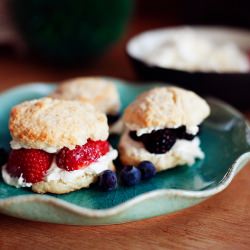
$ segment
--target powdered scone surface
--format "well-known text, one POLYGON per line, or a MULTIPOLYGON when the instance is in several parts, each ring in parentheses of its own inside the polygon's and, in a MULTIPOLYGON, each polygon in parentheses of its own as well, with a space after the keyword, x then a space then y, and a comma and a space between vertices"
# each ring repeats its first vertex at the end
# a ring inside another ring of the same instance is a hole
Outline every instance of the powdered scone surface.
POLYGON ((50 95, 50 97, 58 99, 72 100, 76 100, 80 101, 84 103, 90 103, 95 106, 96 109, 101 111, 107 114, 115 114, 119 111, 120 105, 119 95, 115 86, 112 81, 103 78, 97 77, 80 77, 78 78, 74 78, 61 83, 55 91, 55 92, 50 95))
POLYGON ((84 145, 89 138, 93 140, 106 140, 108 136, 108 128, 106 116, 95 109, 92 105, 88 104, 83 105, 77 101, 72 101, 56 100, 49 98, 41 98, 43 99, 34 100, 25 102, 14 107, 11 112, 9 124, 10 132, 14 141, 20 144, 22 147, 27 148, 41 149, 46 151, 49 147, 58 150, 65 147, 72 149, 77 145, 84 145))
POLYGON ((210 109, 208 105, 205 100, 204 100, 193 92, 183 89, 176 87, 157 87, 141 94, 133 103, 129 105, 125 111, 123 118, 126 126, 131 130, 136 130, 149 127, 170 128, 175 128, 183 125, 190 126, 195 126, 200 124, 210 113, 210 109))

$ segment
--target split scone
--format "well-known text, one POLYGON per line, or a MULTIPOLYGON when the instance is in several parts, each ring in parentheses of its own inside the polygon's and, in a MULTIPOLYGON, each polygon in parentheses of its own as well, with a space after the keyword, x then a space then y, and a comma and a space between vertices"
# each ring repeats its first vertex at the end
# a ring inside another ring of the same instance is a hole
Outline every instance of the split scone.
POLYGON ((192 165, 197 157, 201 159, 205 156, 200 147, 200 141, 198 137, 199 127, 200 123, 210 114, 210 109, 207 103, 201 97, 190 91, 175 87, 159 87, 150 90, 142 94, 131 104, 126 109, 122 120, 125 124, 126 130, 122 136, 119 144, 120 156, 122 164, 137 165, 142 161, 151 161, 155 166, 157 171, 160 171, 184 164, 192 165))
MULTIPOLYGON (((108 122, 109 126, 114 125, 118 120, 119 116, 120 104, 120 100, 118 92, 113 82, 109 80, 99 77, 78 77, 80 78, 75 78, 67 80, 61 83, 57 88, 50 96, 51 98, 69 100, 77 100, 84 103, 89 103, 93 105, 96 109, 106 114, 108 118, 108 122)), ((115 128, 112 129, 115 130, 115 128)))
POLYGON ((96 180, 98 175, 102 172, 108 169, 114 170, 113 161, 117 156, 117 151, 111 148, 107 141, 108 135, 108 126, 106 116, 95 109, 92 105, 88 104, 83 105, 77 101, 72 101, 56 100, 49 98, 43 98, 36 100, 28 101, 15 106, 11 111, 9 123, 9 127, 12 138, 11 145, 12 150, 7 163, 2 169, 2 175, 5 182, 10 185, 17 187, 31 187, 34 192, 41 193, 47 192, 60 194, 69 192, 86 187, 96 180))

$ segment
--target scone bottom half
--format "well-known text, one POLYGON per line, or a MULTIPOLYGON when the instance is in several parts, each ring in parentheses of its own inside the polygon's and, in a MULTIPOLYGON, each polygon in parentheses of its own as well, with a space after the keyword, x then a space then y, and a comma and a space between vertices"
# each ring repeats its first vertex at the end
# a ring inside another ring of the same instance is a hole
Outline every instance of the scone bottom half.
POLYGON ((118 153, 109 144, 107 140, 108 136, 108 129, 107 120, 104 114, 98 112, 88 104, 84 105, 76 101, 71 101, 53 100, 49 98, 42 99, 25 102, 14 107, 10 116, 10 129, 13 140, 11 144, 12 149, 9 156, 8 162, 2 167, 2 175, 5 182, 10 185, 17 187, 31 187, 34 192, 41 193, 52 193, 61 194, 87 187, 92 183, 96 181, 99 175, 106 170, 114 170, 113 160, 117 157, 118 153), (84 131, 76 131, 81 128, 84 131), (62 140, 57 142, 57 138, 62 140))
POLYGON ((150 161, 155 165, 157 172, 167 169, 186 164, 191 165, 198 159, 204 159, 204 154, 200 148, 200 141, 198 136, 200 131, 202 121, 210 114, 210 109, 207 103, 200 97, 194 93, 180 88, 172 87, 159 87, 148 91, 140 95, 133 103, 129 105, 124 114, 123 119, 126 126, 126 130, 121 137, 119 145, 120 157, 123 164, 137 165, 142 161, 150 161))

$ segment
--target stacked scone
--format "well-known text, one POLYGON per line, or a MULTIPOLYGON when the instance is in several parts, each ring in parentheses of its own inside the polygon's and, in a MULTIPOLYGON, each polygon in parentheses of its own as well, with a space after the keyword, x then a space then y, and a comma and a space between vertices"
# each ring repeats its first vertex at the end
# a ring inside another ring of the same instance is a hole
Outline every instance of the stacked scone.
POLYGON ((197 158, 202 159, 204 155, 200 148, 200 141, 198 137, 199 130, 199 126, 205 118, 209 115, 210 111, 209 107, 203 99, 194 93, 177 87, 159 87, 148 91, 140 95, 125 111, 123 118, 125 124, 126 130, 121 138, 119 148, 121 160, 123 164, 136 165, 143 161, 149 161, 153 163, 157 171, 160 171, 184 164, 192 165, 197 158))
POLYGON ((11 112, 9 124, 10 132, 12 137, 11 146, 12 150, 7 163, 2 169, 2 175, 4 180, 7 184, 19 187, 32 187, 32 190, 39 193, 44 193, 48 192, 58 194, 70 192, 88 186, 95 181, 100 173, 108 169, 115 169, 112 162, 117 156, 117 151, 111 148, 107 140, 109 134, 106 115, 98 111, 90 104, 83 105, 77 101, 71 101, 57 100, 49 98, 44 98, 38 100, 28 101, 14 107, 11 112))
MULTIPOLYGON (((109 126, 113 126, 119 119, 120 101, 119 95, 115 85, 112 81, 104 78, 98 77, 80 77, 76 78, 70 79, 61 83, 56 89, 50 96, 52 98, 64 100, 75 100, 79 101, 84 104, 87 103, 92 104, 97 110, 106 114, 108 119, 109 126)), ((113 127, 114 132, 117 130, 113 127)))

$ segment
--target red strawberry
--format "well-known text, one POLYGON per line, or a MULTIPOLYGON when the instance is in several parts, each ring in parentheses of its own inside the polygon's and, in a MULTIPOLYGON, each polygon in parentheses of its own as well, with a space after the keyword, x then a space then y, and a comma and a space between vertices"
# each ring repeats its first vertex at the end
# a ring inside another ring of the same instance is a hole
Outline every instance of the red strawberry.
POLYGON ((15 177, 19 177, 22 175, 25 181, 29 183, 35 183, 43 180, 43 178, 46 172, 49 168, 53 159, 53 154, 50 154, 44 151, 36 149, 21 149, 17 150, 12 150, 9 156, 9 159, 7 165, 7 171, 11 176, 15 177))
POLYGON ((56 162, 58 166, 59 167, 68 171, 71 171, 79 169, 86 167, 93 162, 97 161, 97 159, 106 154, 109 150, 109 143, 106 141, 93 141, 89 139, 85 145, 81 146, 76 146, 75 149, 71 150, 65 147, 60 150, 59 152, 56 156, 56 162))

